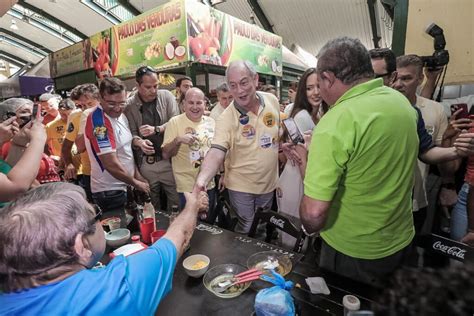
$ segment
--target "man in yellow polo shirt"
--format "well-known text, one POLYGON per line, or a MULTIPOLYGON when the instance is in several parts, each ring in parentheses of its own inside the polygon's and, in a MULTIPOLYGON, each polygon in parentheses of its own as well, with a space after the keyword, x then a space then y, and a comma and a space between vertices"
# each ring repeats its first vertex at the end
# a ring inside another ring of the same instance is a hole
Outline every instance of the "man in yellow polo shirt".
MULTIPOLYGON (((186 201, 184 194, 186 192, 192 192, 196 177, 197 177, 202 161, 210 148, 214 134, 215 126, 215 120, 205 115, 205 94, 198 88, 191 88, 185 93, 184 104, 184 113, 171 118, 166 127, 162 148, 163 159, 167 159, 171 158, 173 174, 175 179, 177 191, 179 196, 180 209, 184 208, 186 201)), ((207 187, 210 209, 208 213, 212 214, 215 201, 214 181, 210 181, 207 187)))
POLYGON ((47 144, 50 151, 50 155, 58 157, 62 157, 61 150, 66 130, 69 115, 75 110, 75 106, 74 102, 70 99, 63 99, 58 103, 59 116, 54 120, 46 125, 47 139, 47 144))
POLYGON ((195 184, 201 190, 205 190, 206 186, 216 173, 226 158, 225 184, 229 191, 230 200, 237 212, 238 222, 235 228, 236 232, 247 234, 250 229, 254 216, 256 208, 271 206, 278 178, 278 141, 280 121, 279 114, 279 103, 276 97, 270 94, 256 91, 258 83, 258 75, 253 65, 247 61, 234 61, 227 68, 226 77, 229 88, 234 99, 233 103, 225 109, 216 122, 216 130, 211 148, 205 158, 195 184))
POLYGON ((70 115, 68 122, 68 126, 62 149, 62 156, 66 164, 65 177, 67 180, 76 179, 86 192, 88 200, 92 202, 92 197, 90 189, 90 174, 91 170, 89 158, 87 153, 84 149, 83 135, 79 133, 81 122, 81 118, 86 110, 93 108, 99 103, 99 89, 93 84, 83 84, 73 89, 72 97, 81 105, 82 110, 77 110, 70 115), (71 150, 76 143, 80 156, 81 164, 78 169, 73 162, 73 157, 71 153, 71 150))

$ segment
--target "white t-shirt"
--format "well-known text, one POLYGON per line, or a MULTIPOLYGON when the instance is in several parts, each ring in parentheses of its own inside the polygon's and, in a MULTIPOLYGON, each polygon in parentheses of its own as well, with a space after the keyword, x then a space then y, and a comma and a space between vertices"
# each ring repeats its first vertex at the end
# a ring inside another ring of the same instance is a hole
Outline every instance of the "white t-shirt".
POLYGON ((92 193, 115 190, 126 190, 127 184, 113 177, 103 166, 99 157, 108 153, 115 152, 119 160, 129 175, 133 176, 135 169, 132 147, 132 135, 130 131, 128 121, 125 115, 121 114, 119 118, 112 118, 103 112, 102 108, 99 106, 87 116, 84 133, 87 152, 91 163, 91 189, 92 193))

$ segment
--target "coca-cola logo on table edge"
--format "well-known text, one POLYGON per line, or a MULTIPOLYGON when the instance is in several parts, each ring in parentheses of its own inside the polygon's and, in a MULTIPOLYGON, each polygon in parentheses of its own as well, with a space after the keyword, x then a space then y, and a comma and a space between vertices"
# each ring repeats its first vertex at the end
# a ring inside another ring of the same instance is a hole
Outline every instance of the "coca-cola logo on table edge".
POLYGON ((463 260, 465 259, 465 255, 467 251, 467 250, 461 248, 456 246, 451 246, 445 245, 440 241, 435 241, 437 242, 433 243, 432 248, 435 250, 440 251, 450 256, 456 257, 463 260))
POLYGON ((283 219, 279 219, 274 216, 271 216, 270 221, 273 224, 281 228, 282 230, 284 227, 284 223, 285 223, 283 219))

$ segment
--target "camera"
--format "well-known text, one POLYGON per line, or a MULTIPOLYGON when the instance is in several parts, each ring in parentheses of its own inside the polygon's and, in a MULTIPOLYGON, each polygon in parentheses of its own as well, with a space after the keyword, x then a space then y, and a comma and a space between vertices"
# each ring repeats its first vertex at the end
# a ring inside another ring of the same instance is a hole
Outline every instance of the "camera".
POLYGON ((446 43, 445 38, 443 33, 443 29, 436 24, 432 22, 427 28, 425 32, 434 38, 434 51, 433 55, 429 56, 420 56, 423 62, 425 67, 432 69, 442 67, 448 64, 449 60, 449 52, 445 49, 446 43))

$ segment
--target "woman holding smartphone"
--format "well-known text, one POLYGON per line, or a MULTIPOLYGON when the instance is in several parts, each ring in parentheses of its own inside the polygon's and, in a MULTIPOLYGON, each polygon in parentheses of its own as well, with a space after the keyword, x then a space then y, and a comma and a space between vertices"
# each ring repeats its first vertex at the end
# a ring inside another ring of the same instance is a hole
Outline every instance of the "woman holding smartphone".
MULTIPOLYGON (((293 145, 290 135, 294 132, 289 130, 292 127, 288 126, 284 134, 282 139, 286 142, 281 145, 287 159, 284 169, 280 177, 277 189, 277 200, 279 211, 299 218, 299 209, 302 197, 304 192, 303 183, 306 166, 307 150, 303 143, 293 145)), ((328 108, 327 104, 321 98, 317 82, 316 68, 310 68, 304 72, 299 82, 293 107, 288 118, 294 122, 300 134, 310 134, 323 115, 327 112, 328 108)), ((295 242, 291 236, 284 235, 282 239, 283 244, 288 245, 295 242)))
POLYGON ((2 153, 5 160, 0 159, 0 209, 9 201, 10 201, 27 191, 35 180, 39 170, 44 147, 46 139, 46 133, 43 124, 37 120, 30 122, 33 107, 33 103, 29 99, 13 98, 0 103, 0 146, 8 149, 2 153))

